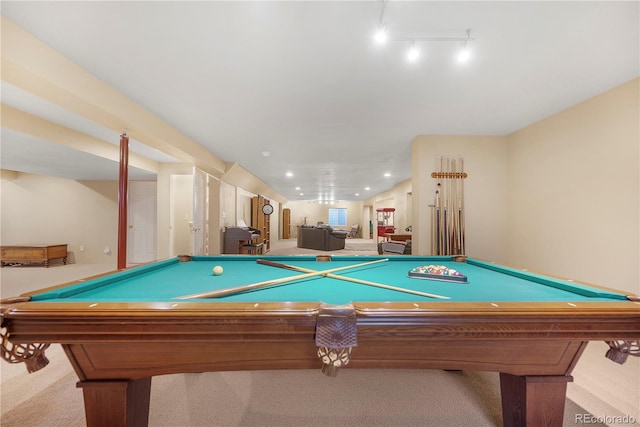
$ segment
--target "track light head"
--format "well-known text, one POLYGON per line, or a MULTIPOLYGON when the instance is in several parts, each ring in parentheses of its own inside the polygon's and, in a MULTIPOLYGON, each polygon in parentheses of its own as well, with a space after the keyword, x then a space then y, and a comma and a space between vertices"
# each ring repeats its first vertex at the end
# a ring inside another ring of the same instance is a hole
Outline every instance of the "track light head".
POLYGON ((466 41, 462 43, 461 42, 461 47, 457 57, 459 63, 465 63, 469 61, 471 55, 468 47, 466 41))
POLYGON ((374 36, 375 41, 379 44, 383 44, 387 42, 388 36, 387 31, 386 24, 381 24, 376 32, 374 36))
POLYGON ((419 51, 416 46, 414 41, 412 40, 409 45, 409 48, 407 52, 407 57, 409 61, 413 62, 417 60, 419 56, 419 51))

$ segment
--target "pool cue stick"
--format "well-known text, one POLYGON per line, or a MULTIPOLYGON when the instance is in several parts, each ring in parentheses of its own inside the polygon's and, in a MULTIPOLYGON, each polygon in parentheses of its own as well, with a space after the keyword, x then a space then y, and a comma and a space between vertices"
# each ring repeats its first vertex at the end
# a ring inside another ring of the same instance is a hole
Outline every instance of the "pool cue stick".
POLYGON ((432 208, 431 209, 431 222, 430 226, 431 230, 430 243, 430 252, 433 256, 435 247, 434 241, 435 235, 435 223, 436 205, 435 196, 434 199, 434 203, 432 208))
POLYGON ((388 261, 388 258, 386 258, 354 265, 346 266, 305 274, 277 279, 264 281, 251 284, 245 285, 213 291, 176 297, 174 299, 216 298, 254 290, 266 287, 272 286, 323 275, 334 272, 373 264, 388 261))
POLYGON ((437 166, 438 176, 438 204, 439 208, 438 217, 438 255, 442 255, 442 251, 443 243, 442 245, 443 222, 443 213, 444 211, 442 202, 443 202, 442 196, 444 191, 444 188, 442 184, 442 157, 440 157, 440 162, 436 162, 437 166))
MULTIPOLYGON (((464 177, 462 177, 461 182, 461 201, 460 206, 461 206, 460 210, 461 224, 461 253, 464 254, 466 253, 465 248, 465 224, 464 213, 465 215, 464 208, 464 177)), ((464 173, 464 159, 462 158, 460 159, 461 169, 461 173, 464 173)))
POLYGON ((457 184, 456 171, 456 162, 454 158, 451 162, 451 202, 452 210, 451 215, 452 223, 451 242, 451 246, 450 255, 456 255, 458 247, 457 240, 457 233, 458 235, 457 226, 457 193, 456 188, 457 184))
POLYGON ((436 192, 438 209, 437 214, 437 251, 436 255, 441 255, 441 227, 442 229, 441 218, 442 204, 441 193, 443 190, 441 183, 441 172, 438 160, 436 160, 436 168, 438 180, 437 183, 437 194, 436 192))
POLYGON ((452 210, 453 206, 452 187, 453 178, 451 172, 451 160, 447 158, 447 167, 448 179, 447 183, 448 189, 448 208, 447 212, 448 218, 447 225, 448 223, 448 237, 447 255, 452 255, 453 237, 454 225, 453 221, 452 210))
POLYGON ((438 255, 439 253, 439 212, 440 210, 438 197, 439 197, 438 191, 437 189, 434 199, 434 203, 436 204, 435 213, 434 236, 434 241, 435 251, 434 255, 438 255))
POLYGON ((444 255, 444 252, 446 248, 446 199, 445 194, 446 188, 446 182, 444 179, 444 157, 441 157, 440 164, 440 172, 443 178, 440 196, 441 196, 441 219, 440 224, 441 228, 440 237, 440 243, 441 247, 440 251, 440 255, 444 255))
POLYGON ((458 205, 457 190, 458 181, 457 174, 457 164, 455 158, 452 162, 452 170, 453 174, 452 179, 452 215, 454 227, 452 236, 453 244, 452 251, 452 255, 457 255, 459 250, 458 234, 458 220, 457 209, 458 205))
POLYGON ((440 255, 440 233, 441 213, 441 209, 440 190, 441 192, 440 184, 438 184, 436 191, 435 197, 436 209, 435 235, 435 242, 436 250, 435 255, 440 255))
POLYGON ((433 234, 432 239, 434 246, 433 251, 432 249, 431 254, 436 255, 440 254, 440 241, 438 233, 440 233, 440 176, 438 168, 438 159, 436 159, 436 192, 433 197, 434 211, 435 211, 434 220, 433 224, 431 224, 431 229, 433 234))
MULTIPOLYGON (((335 274, 328 273, 323 276, 330 278, 343 280, 364 285, 386 289, 401 292, 423 296, 431 298, 450 299, 449 297, 417 291, 413 290, 369 281, 335 274)), ((284 264, 262 259, 256 260, 260 264, 302 272, 311 273, 316 270, 284 264)))
POLYGON ((441 255, 446 255, 448 250, 448 233, 447 214, 446 201, 445 203, 445 207, 443 211, 443 226, 442 247, 442 251, 441 255))
POLYGON ((459 189, 460 177, 459 166, 456 162, 456 170, 455 193, 455 208, 454 215, 456 223, 456 236, 455 234, 456 242, 456 255, 460 254, 460 233, 459 210, 459 189))
POLYGON ((441 217, 440 210, 441 212, 441 196, 440 192, 442 191, 441 183, 441 179, 438 161, 436 159, 436 171, 438 179, 437 182, 437 190, 436 194, 437 202, 437 242, 437 250, 436 255, 440 255, 440 233, 441 225, 440 221, 441 217))
POLYGON ((448 185, 446 175, 447 173, 446 160, 443 156, 442 164, 443 184, 443 226, 442 251, 441 255, 446 255, 447 252, 448 240, 448 185))
POLYGON ((459 212, 460 204, 460 181, 462 175, 459 160, 458 158, 456 161, 456 172, 455 191, 456 195, 455 204, 455 209, 454 213, 456 224, 456 255, 459 255, 461 252, 460 231, 461 233, 459 212))
POLYGON ((458 220, 458 227, 459 233, 458 237, 459 241, 459 254, 463 254, 462 247, 462 227, 460 214, 461 198, 461 186, 464 178, 462 168, 462 160, 460 157, 459 162, 459 167, 460 173, 459 171, 458 188, 458 208, 456 213, 458 220))
POLYGON ((443 176, 443 183, 442 194, 443 198, 442 219, 442 237, 441 235, 442 242, 442 246, 441 255, 445 255, 447 250, 448 229, 447 214, 447 205, 448 201, 447 198, 447 194, 448 188, 446 178, 446 172, 445 159, 444 156, 441 160, 441 168, 443 176))
POLYGON ((450 179, 449 175, 450 167, 450 162, 447 157, 445 164, 445 183, 446 187, 445 200, 445 204, 446 208, 445 213, 445 244, 444 255, 450 254, 450 235, 451 231, 450 212, 451 195, 450 194, 450 179))

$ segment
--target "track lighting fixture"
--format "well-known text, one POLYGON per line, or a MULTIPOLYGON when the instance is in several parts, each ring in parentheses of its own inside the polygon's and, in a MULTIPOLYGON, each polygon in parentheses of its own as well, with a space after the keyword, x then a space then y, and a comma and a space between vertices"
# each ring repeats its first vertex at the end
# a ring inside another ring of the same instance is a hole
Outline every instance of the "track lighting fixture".
POLYGON ((460 49, 457 56, 458 62, 465 63, 471 58, 471 53, 468 45, 468 41, 472 41, 476 39, 470 37, 470 30, 467 30, 467 37, 417 37, 407 38, 409 37, 397 38, 389 37, 385 34, 388 37, 385 39, 379 38, 378 34, 376 34, 376 39, 379 43, 383 43, 383 41, 400 42, 409 43, 409 48, 407 52, 407 58, 413 62, 420 56, 420 52, 416 42, 460 42, 460 49))
POLYGON ((458 53, 457 58, 460 63, 468 62, 471 56, 470 50, 468 45, 470 41, 474 41, 476 39, 471 37, 471 30, 467 28, 465 36, 459 37, 391 37, 384 19, 384 15, 386 2, 383 0, 381 13, 377 31, 374 36, 374 38, 378 44, 383 44, 388 41, 395 42, 409 42, 409 48, 407 52, 407 57, 409 61, 414 62, 419 58, 420 52, 415 42, 456 42, 460 43, 460 50, 458 53))

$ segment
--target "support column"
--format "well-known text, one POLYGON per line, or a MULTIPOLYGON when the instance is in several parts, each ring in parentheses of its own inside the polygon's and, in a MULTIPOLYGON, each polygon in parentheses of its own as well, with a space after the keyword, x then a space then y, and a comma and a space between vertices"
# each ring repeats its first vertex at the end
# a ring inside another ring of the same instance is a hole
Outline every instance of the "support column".
POLYGON ((129 139, 125 132, 122 133, 120 141, 119 183, 118 204, 118 238, 117 261, 117 270, 126 269, 127 261, 127 227, 128 219, 127 214, 128 192, 128 167, 129 145, 129 139))

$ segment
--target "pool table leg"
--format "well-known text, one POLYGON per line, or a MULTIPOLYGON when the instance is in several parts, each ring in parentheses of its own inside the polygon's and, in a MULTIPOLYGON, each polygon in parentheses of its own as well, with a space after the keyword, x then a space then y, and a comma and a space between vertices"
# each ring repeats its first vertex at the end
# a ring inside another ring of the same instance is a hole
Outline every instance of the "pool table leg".
POLYGON ((505 427, 530 426, 545 426, 549 427, 556 426, 561 427, 563 423, 567 383, 573 380, 571 376, 522 376, 500 373, 500 379, 503 415, 503 423, 505 427))
POLYGON ((117 426, 136 427, 146 427, 148 423, 151 380, 151 376, 141 379, 129 380, 80 381, 77 386, 83 389, 87 427, 117 426))

